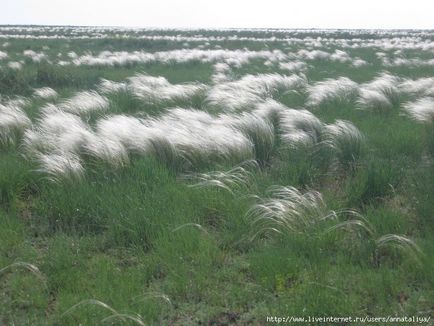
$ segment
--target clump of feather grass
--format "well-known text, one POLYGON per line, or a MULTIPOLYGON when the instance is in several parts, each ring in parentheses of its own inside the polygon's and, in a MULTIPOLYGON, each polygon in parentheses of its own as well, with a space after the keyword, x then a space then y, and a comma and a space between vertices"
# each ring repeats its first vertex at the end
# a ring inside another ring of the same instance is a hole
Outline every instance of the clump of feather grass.
POLYGON ((287 109, 279 113, 279 125, 282 142, 294 147, 301 145, 313 145, 319 143, 322 139, 323 123, 309 111, 303 110, 287 109))
POLYGON ((41 87, 43 88, 38 88, 34 90, 34 97, 40 98, 43 99, 55 99, 58 95, 58 93, 53 89, 49 87, 41 87))
POLYGON ((357 212, 352 213, 353 218, 336 224, 324 231, 327 233, 337 231, 345 231, 350 240, 353 244, 356 239, 353 235, 357 235, 360 241, 370 243, 373 249, 372 258, 373 263, 377 266, 381 264, 381 257, 384 255, 388 255, 391 251, 396 250, 405 255, 414 261, 419 265, 423 264, 424 253, 421 248, 417 245, 415 241, 404 235, 391 234, 379 235, 375 228, 367 219, 357 212))
POLYGON ((365 217, 353 210, 341 210, 337 211, 329 210, 320 192, 311 190, 303 192, 293 187, 274 186, 268 189, 268 197, 264 199, 256 197, 259 202, 250 208, 246 215, 252 220, 251 224, 254 232, 251 240, 261 235, 278 234, 282 236, 289 236, 299 234, 309 237, 322 236, 330 232, 343 231, 352 243, 358 240, 364 242, 368 240, 372 245, 373 250, 372 255, 374 264, 379 264, 382 251, 398 250, 418 263, 422 263, 423 251, 413 240, 403 235, 390 234, 379 236, 374 227, 365 217))
POLYGON ((84 167, 82 161, 78 155, 74 153, 68 152, 59 152, 57 153, 51 153, 47 154, 43 153, 39 153, 36 157, 36 160, 39 166, 38 172, 48 175, 47 179, 56 182, 61 182, 67 180, 72 181, 76 181, 82 179, 84 174, 84 167))
POLYGON ((416 121, 425 125, 426 129, 426 141, 429 153, 434 156, 434 98, 430 97, 423 97, 414 102, 409 102, 404 105, 404 112, 411 118, 416 121))
POLYGON ((126 91, 127 88, 126 83, 122 82, 117 82, 105 79, 101 79, 99 84, 98 85, 98 89, 100 93, 105 94, 110 94, 119 92, 124 91, 126 91))
POLYGON ((118 312, 113 308, 107 304, 99 300, 93 299, 87 299, 83 300, 69 308, 69 309, 62 314, 62 317, 69 315, 77 309, 83 306, 94 306, 102 308, 105 310, 110 312, 112 314, 100 320, 101 323, 109 322, 113 322, 115 320, 119 320, 124 323, 128 321, 133 322, 138 325, 145 326, 145 323, 140 315, 127 314, 118 312))
POLYGON ((23 269, 28 271, 36 276, 36 277, 45 282, 45 278, 44 276, 37 266, 33 264, 25 262, 22 262, 18 261, 20 262, 15 262, 4 267, 0 269, 0 276, 4 274, 9 271, 12 271, 16 269, 23 269))
POLYGON ((348 101, 354 98, 357 94, 359 89, 359 85, 357 83, 346 77, 340 77, 337 79, 327 79, 323 81, 318 82, 311 86, 307 87, 308 95, 306 105, 310 107, 317 107, 324 103, 338 100, 341 101, 348 101))
POLYGON ((47 174, 54 180, 61 176, 65 176, 70 179, 80 179, 83 174, 84 169, 82 165, 82 161, 78 154, 90 140, 92 136, 92 132, 89 128, 78 116, 58 110, 56 107, 52 106, 44 110, 36 124, 30 129, 26 130, 23 139, 23 145, 25 152, 30 158, 34 158, 38 162, 40 167, 39 171, 47 174))
POLYGON ((378 112, 388 112, 396 106, 400 100, 400 93, 399 86, 401 79, 386 72, 383 72, 371 81, 371 82, 360 85, 359 95, 357 102, 358 106, 362 109, 378 112))
POLYGON ((416 80, 410 79, 404 79, 399 85, 399 90, 405 94, 416 96, 425 96, 434 95, 434 77, 423 77, 425 78, 414 79, 416 80))
POLYGON ((193 182, 189 187, 198 188, 219 188, 229 192, 233 195, 251 189, 254 183, 254 176, 251 171, 258 167, 256 161, 252 160, 241 163, 240 165, 226 171, 213 171, 205 173, 189 174, 183 176, 182 178, 193 182))
POLYGON ((24 132, 31 124, 30 120, 20 106, 19 103, 10 102, 5 105, 0 104, 0 145, 4 145, 3 146, 16 143, 17 140, 20 139, 24 132))
POLYGON ((275 129, 273 123, 268 119, 257 114, 245 112, 238 116, 219 116, 219 122, 223 125, 229 125, 242 132, 245 136, 249 138, 253 144, 254 148, 254 155, 258 163, 263 166, 268 163, 275 148, 275 129))
POLYGON ((304 192, 292 187, 275 186, 268 189, 268 197, 264 199, 258 198, 259 202, 251 207, 246 215, 252 220, 252 226, 256 231, 252 239, 261 234, 267 233, 290 234, 312 234, 316 227, 323 221, 336 218, 336 213, 328 210, 322 196, 319 192, 313 190, 304 192))
POLYGON ((188 100, 197 95, 204 93, 207 88, 204 84, 197 83, 181 84, 172 85, 166 78, 160 76, 156 77, 143 74, 138 74, 128 79, 127 89, 135 96, 149 104, 157 104, 171 102, 175 102, 181 100, 188 100))
POLYGON ((288 76, 276 74, 260 74, 256 75, 244 75, 241 79, 218 84, 211 88, 207 93, 206 101, 208 105, 222 109, 222 110, 231 112, 239 110, 252 110, 260 102, 281 92, 292 90, 303 89, 307 82, 304 76, 295 75, 288 76))
POLYGON ((410 117, 416 121, 427 124, 434 125, 434 98, 430 97, 423 97, 414 102, 408 102, 403 106, 404 110, 410 117))
POLYGON ((418 265, 422 264, 422 259, 424 256, 422 249, 411 239, 403 235, 391 234, 387 234, 380 237, 375 240, 376 249, 375 254, 376 258, 376 262, 379 263, 380 256, 382 251, 389 251, 395 249, 405 254, 409 257, 413 259, 418 265))
POLYGON ((64 111, 77 114, 88 114, 94 112, 103 111, 107 110, 109 106, 109 102, 106 97, 101 95, 94 91, 81 91, 73 96, 73 97, 59 104, 59 108, 64 111))
POLYGON ((364 142, 364 137, 357 127, 352 124, 350 121, 338 120, 335 123, 324 126, 324 145, 332 150, 333 154, 338 164, 344 168, 348 168, 353 169, 360 158, 362 154, 364 142))
MULTIPOLYGON (((63 175, 69 177, 75 175, 79 178, 83 171, 82 163, 85 156, 96 158, 118 167, 129 163, 129 153, 136 153, 140 155, 153 155, 170 167, 176 170, 183 168, 192 168, 206 164, 224 161, 239 163, 254 156, 254 145, 248 134, 247 126, 236 128, 237 117, 228 118, 216 117, 205 112, 191 109, 173 108, 159 118, 140 119, 132 116, 118 115, 98 119, 93 129, 77 115, 65 112, 51 104, 44 108, 40 117, 32 129, 26 131, 24 137, 24 146, 26 153, 38 160, 41 166, 41 170, 50 175, 63 175), (225 125, 222 121, 229 122, 225 125)), ((271 130, 269 124, 263 122, 267 132, 271 130)))

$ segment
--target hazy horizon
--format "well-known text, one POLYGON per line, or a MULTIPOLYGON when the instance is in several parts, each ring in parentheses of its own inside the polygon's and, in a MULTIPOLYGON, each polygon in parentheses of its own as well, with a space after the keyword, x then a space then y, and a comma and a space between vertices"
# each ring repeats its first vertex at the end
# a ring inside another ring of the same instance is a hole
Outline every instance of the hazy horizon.
POLYGON ((178 1, 172 0, 148 1, 144 3, 138 0, 113 1, 89 1, 45 0, 34 2, 27 0, 18 0, 5 4, 0 15, 0 25, 38 25, 116 27, 136 28, 189 29, 250 29, 254 28, 301 29, 434 29, 432 14, 434 10, 434 3, 427 0, 384 2, 369 0, 362 2, 351 2, 339 0, 332 0, 327 3, 311 0, 294 3, 281 0, 272 0, 265 2, 244 0, 236 2, 225 0, 217 2, 207 2, 195 0, 186 0, 178 1))
POLYGON ((303 27, 185 27, 143 26, 136 26, 114 25, 84 25, 62 24, 0 24, 0 26, 5 27, 12 27, 16 26, 23 27, 29 27, 33 26, 38 27, 78 27, 101 28, 108 28, 131 29, 144 29, 177 30, 304 30, 308 31, 313 30, 327 30, 331 31, 336 30, 375 30, 382 31, 415 30, 415 31, 420 30, 432 31, 434 28, 335 28, 303 27))

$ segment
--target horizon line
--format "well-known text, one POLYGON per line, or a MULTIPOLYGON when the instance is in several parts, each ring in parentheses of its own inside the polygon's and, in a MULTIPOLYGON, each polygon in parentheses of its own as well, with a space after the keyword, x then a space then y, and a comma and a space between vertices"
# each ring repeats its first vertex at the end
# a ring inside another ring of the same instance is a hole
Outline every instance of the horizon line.
POLYGON ((434 28, 408 28, 404 27, 394 28, 358 28, 350 27, 352 28, 338 27, 268 27, 167 27, 145 26, 136 26, 114 25, 84 25, 64 24, 66 25, 58 24, 30 24, 13 23, 9 24, 0 24, 0 27, 84 27, 107 28, 141 29, 168 30, 242 30, 304 30, 308 31, 313 30, 334 30, 379 31, 434 31, 434 28))

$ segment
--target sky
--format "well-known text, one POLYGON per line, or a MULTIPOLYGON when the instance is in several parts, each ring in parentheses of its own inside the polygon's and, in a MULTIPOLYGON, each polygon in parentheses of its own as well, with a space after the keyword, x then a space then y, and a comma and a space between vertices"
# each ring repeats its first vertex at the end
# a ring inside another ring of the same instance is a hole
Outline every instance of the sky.
POLYGON ((390 28, 405 29, 409 28, 434 29, 434 0, 345 0, 266 0, 262 1, 252 0, 137 0, 0 0, 0 25, 9 24, 116 26, 137 27, 186 28, 371 28, 386 29, 390 28))

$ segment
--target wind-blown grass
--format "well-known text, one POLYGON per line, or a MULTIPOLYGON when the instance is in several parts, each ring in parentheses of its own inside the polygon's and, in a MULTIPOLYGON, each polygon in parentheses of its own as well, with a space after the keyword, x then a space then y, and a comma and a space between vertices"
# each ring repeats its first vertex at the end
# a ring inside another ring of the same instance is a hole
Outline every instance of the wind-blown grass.
POLYGON ((264 200, 261 200, 251 208, 247 214, 252 220, 252 224, 255 230, 258 230, 255 235, 266 232, 276 232, 282 234, 300 233, 311 234, 316 225, 321 222, 328 219, 332 219, 336 217, 335 213, 328 211, 320 193, 315 191, 308 191, 304 193, 293 187, 272 187, 268 191, 270 197, 264 200))
POLYGON ((45 282, 46 281, 44 276, 41 272, 38 267, 33 264, 25 262, 15 262, 13 263, 0 269, 0 277, 4 274, 9 271, 13 271, 16 269, 23 269, 28 271, 36 276, 36 277, 45 282))
POLYGON ((360 131, 350 122, 341 120, 337 120, 336 123, 325 126, 324 136, 323 136, 326 146, 330 146, 333 151, 339 165, 343 166, 345 168, 354 168, 354 165, 359 159, 362 154, 364 142, 364 137, 360 131))
POLYGON ((354 98, 358 94, 359 85, 355 82, 348 78, 344 77, 341 77, 337 79, 329 79, 322 81, 318 82, 311 86, 309 86, 307 90, 309 94, 307 100, 306 105, 312 107, 316 107, 324 103, 329 102, 334 100, 341 101, 348 101, 354 98))
POLYGON ((257 163, 254 161, 247 161, 227 171, 213 171, 206 173, 192 174, 183 176, 184 179, 195 181, 191 186, 195 188, 200 188, 215 187, 223 189, 233 194, 241 190, 247 190, 252 187, 253 181, 253 174, 249 170, 257 167, 257 163))
POLYGON ((309 111, 305 110, 300 110, 288 109, 280 113, 279 128, 280 126, 282 141, 292 146, 297 146, 298 144, 311 145, 318 143, 322 140, 323 123, 309 111))
POLYGON ((165 102, 175 102, 181 100, 187 100, 206 91, 206 86, 198 83, 190 84, 181 84, 173 85, 167 81, 167 79, 163 77, 155 77, 143 74, 138 74, 133 77, 130 77, 126 86, 131 93, 147 103, 153 104, 157 104, 165 102))
POLYGON ((245 109, 253 109, 257 103, 280 92, 299 89, 304 87, 306 83, 306 79, 297 75, 286 76, 277 74, 262 74, 260 75, 246 75, 239 80, 222 83, 216 85, 209 90, 207 94, 206 100, 208 104, 228 111, 233 111, 245 109))
POLYGON ((80 302, 74 305, 66 311, 62 316, 66 316, 70 314, 75 310, 82 306, 86 306, 91 305, 103 308, 111 312, 112 314, 102 319, 101 322, 102 323, 108 322, 112 320, 119 319, 125 322, 128 320, 133 321, 135 324, 144 326, 145 324, 141 317, 138 315, 136 316, 128 314, 123 314, 119 313, 111 307, 105 303, 101 301, 94 299, 87 299, 80 302))
POLYGON ((431 97, 424 97, 414 102, 409 102, 405 104, 403 108, 405 113, 411 118, 417 122, 425 124, 426 128, 426 143, 428 147, 429 152, 434 156, 434 99, 431 97))
POLYGON ((434 99, 430 97, 425 97, 413 102, 409 102, 403 105, 404 110, 410 117, 416 121, 429 124, 434 124, 434 99))
POLYGON ((42 87, 44 88, 39 88, 34 90, 34 96, 37 97, 44 99, 53 99, 57 97, 58 95, 58 93, 53 89, 49 87, 42 87))
POLYGON ((109 105, 108 99, 94 91, 83 91, 78 93, 71 98, 59 104, 59 106, 63 111, 68 112, 79 114, 88 114, 94 111, 103 111, 107 109, 109 105))
POLYGON ((12 103, 8 105, 4 105, 0 104, 0 145, 6 145, 15 143, 21 137, 24 132, 31 124, 30 120, 25 113, 20 107, 19 105, 12 103))
POLYGON ((434 95, 434 78, 432 77, 424 77, 426 78, 421 78, 413 80, 414 79, 404 79, 399 85, 399 89, 403 92, 410 95, 422 96, 425 95, 434 95))
POLYGON ((400 79, 397 77, 383 72, 370 82, 361 85, 359 96, 357 103, 362 109, 370 110, 380 112, 388 112, 399 103, 399 88, 400 79))
POLYGON ((274 126, 271 121, 256 114, 244 113, 239 116, 220 116, 219 120, 222 125, 228 125, 233 127, 240 131, 251 140, 254 146, 254 155, 258 163, 262 165, 268 164, 275 149, 276 137, 274 126))

